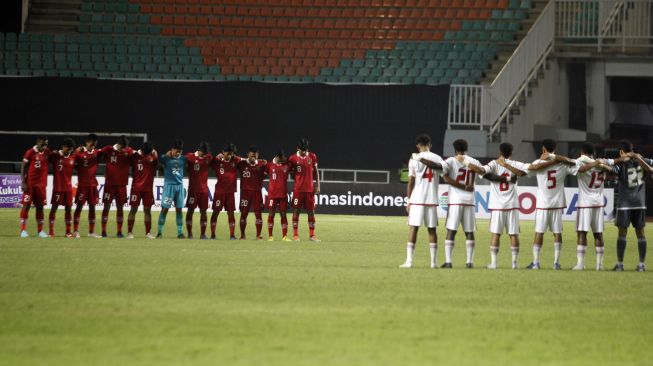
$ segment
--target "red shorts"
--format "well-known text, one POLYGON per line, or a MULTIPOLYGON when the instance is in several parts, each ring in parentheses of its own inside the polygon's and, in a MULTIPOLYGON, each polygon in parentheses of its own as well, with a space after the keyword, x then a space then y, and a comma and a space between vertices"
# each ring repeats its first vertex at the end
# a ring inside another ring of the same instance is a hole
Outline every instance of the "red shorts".
POLYGON ((235 193, 225 193, 223 194, 216 194, 214 197, 212 208, 215 211, 220 211, 224 209, 226 211, 231 212, 235 211, 235 193))
POLYGON ((261 191, 241 191, 240 200, 240 211, 251 211, 258 212, 262 211, 263 207, 263 202, 262 195, 261 191))
POLYGON ((187 208, 192 208, 194 209, 198 207, 202 210, 208 209, 208 205, 209 199, 208 192, 199 193, 193 192, 189 192, 188 195, 186 205, 187 208))
POLYGON ((98 191, 97 187, 85 186, 87 187, 78 187, 75 199, 77 205, 82 205, 82 206, 88 202, 88 204, 94 206, 98 204, 98 191))
POLYGON ((71 191, 67 191, 59 192, 56 191, 52 193, 51 204, 53 205, 64 206, 68 207, 72 206, 73 200, 72 193, 71 191))
POLYGON ((281 212, 283 212, 287 211, 288 207, 288 203, 287 198, 268 198, 268 202, 267 206, 269 211, 277 210, 281 212))
POLYGON ((26 189, 28 190, 22 194, 21 203, 24 205, 28 205, 32 204, 37 207, 44 206, 47 202, 46 191, 46 187, 34 187, 26 189))
POLYGON ((152 191, 142 191, 136 192, 132 190, 129 198, 129 202, 131 207, 139 207, 141 200, 144 208, 149 208, 153 206, 154 202, 154 196, 152 191))
POLYGON ((294 192, 292 199, 292 207, 295 209, 299 209, 303 208, 306 210, 311 211, 315 209, 315 196, 313 192, 294 192))
POLYGON ((124 206, 127 201, 127 195, 126 186, 105 186, 104 188, 103 201, 104 205, 112 204, 110 203, 115 200, 117 206, 124 206))

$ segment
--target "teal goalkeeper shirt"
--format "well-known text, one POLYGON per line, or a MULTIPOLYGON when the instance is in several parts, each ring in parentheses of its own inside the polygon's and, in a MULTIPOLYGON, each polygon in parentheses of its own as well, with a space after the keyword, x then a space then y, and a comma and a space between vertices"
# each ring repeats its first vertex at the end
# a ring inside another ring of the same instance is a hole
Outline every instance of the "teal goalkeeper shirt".
POLYGON ((164 185, 178 185, 183 184, 184 170, 186 163, 186 158, 183 154, 178 157, 170 157, 166 155, 162 155, 159 159, 164 168, 164 185))

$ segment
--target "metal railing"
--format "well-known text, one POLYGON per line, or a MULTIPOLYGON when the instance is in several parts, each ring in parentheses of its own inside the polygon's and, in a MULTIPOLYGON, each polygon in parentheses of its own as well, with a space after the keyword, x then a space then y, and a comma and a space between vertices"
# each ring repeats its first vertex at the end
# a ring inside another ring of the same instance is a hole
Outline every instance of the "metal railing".
POLYGON ((454 127, 458 128, 481 129, 483 120, 482 115, 484 108, 483 104, 484 100, 483 96, 484 90, 482 86, 478 85, 451 85, 450 89, 448 109, 448 128, 454 127))

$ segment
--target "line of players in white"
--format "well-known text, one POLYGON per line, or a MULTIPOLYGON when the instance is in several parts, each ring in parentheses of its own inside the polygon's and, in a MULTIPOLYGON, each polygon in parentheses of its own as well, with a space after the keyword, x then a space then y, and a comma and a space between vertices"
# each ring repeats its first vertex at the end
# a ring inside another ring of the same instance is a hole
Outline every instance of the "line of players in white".
MULTIPOLYGON (((453 145, 457 155, 445 160, 430 151, 431 141, 429 135, 417 136, 416 145, 419 152, 412 155, 409 165, 408 197, 409 203, 407 208, 409 231, 406 260, 399 268, 412 268, 418 228, 423 225, 428 229, 431 268, 437 268, 437 235, 438 175, 449 185, 449 202, 446 220, 445 261, 442 268, 452 268, 452 257, 456 232, 461 224, 466 237, 466 268, 473 268, 476 230, 474 181, 477 174, 490 181, 491 186, 489 204, 491 215, 489 230, 492 235, 490 246, 491 262, 486 268, 496 269, 501 234, 505 232, 511 237, 512 269, 518 269, 519 245, 519 204, 516 186, 517 176, 536 176, 538 186, 532 263, 528 265, 528 269, 541 269, 540 254, 544 233, 550 230, 554 235, 554 258, 553 269, 559 270, 562 245, 562 216, 566 203, 564 191, 564 181, 567 175, 576 175, 578 179, 578 213, 576 228, 578 233, 577 260, 574 270, 585 270, 585 255, 587 244, 587 233, 592 230, 596 243, 596 270, 603 270, 604 247, 602 234, 604 229, 604 203, 603 188, 608 172, 612 172, 614 165, 630 160, 642 160, 641 156, 631 153, 616 159, 594 159, 592 145, 586 145, 580 157, 574 160, 555 154, 555 141, 544 139, 541 158, 530 164, 512 160, 512 145, 508 143, 500 144, 500 157, 483 166, 478 160, 466 155, 467 145, 466 140, 456 140, 453 145)), ((645 270, 642 255, 637 270, 645 270)), ((623 262, 620 267, 616 265, 615 270, 623 270, 623 262)))

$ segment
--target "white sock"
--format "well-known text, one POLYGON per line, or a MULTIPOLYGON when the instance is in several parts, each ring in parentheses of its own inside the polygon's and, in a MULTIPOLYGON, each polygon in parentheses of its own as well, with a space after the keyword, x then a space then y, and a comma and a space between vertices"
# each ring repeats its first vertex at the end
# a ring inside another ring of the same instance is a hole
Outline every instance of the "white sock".
POLYGON ((475 241, 473 240, 466 240, 466 250, 467 256, 466 263, 473 263, 474 254, 475 246, 475 241))
POLYGON ((445 263, 451 263, 452 261, 452 255, 454 244, 455 242, 452 240, 445 240, 445 263))
POLYGON ((491 258, 491 264, 494 266, 498 265, 497 264, 497 260, 499 249, 499 247, 496 247, 492 246, 491 248, 490 246, 491 258))
POLYGON ((429 243, 429 247, 431 260, 431 262, 434 266, 437 262, 437 243, 429 243))
POLYGON ((533 263, 535 264, 539 264, 540 260, 540 254, 541 246, 536 245, 538 244, 533 244, 533 263))
POLYGON ((562 243, 556 242, 554 242, 554 263, 559 263, 560 256, 562 243))
POLYGON ((603 266, 604 251, 604 247, 602 246, 600 247, 596 247, 596 260, 597 268, 603 266))
POLYGON ((580 266, 584 266, 585 264, 585 260, 586 246, 581 245, 577 245, 577 265, 580 266))
POLYGON ((406 263, 408 263, 412 264, 414 251, 415 249, 415 243, 408 242, 406 247, 407 251, 406 263))
POLYGON ((515 264, 518 262, 519 252, 520 248, 518 247, 511 247, 512 257, 512 263, 515 264))

